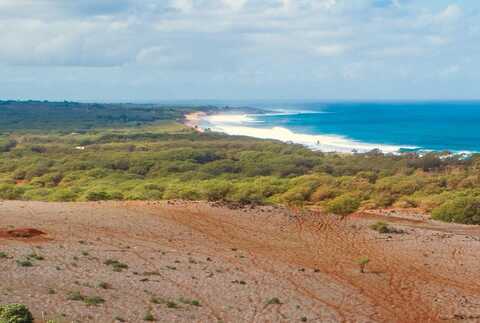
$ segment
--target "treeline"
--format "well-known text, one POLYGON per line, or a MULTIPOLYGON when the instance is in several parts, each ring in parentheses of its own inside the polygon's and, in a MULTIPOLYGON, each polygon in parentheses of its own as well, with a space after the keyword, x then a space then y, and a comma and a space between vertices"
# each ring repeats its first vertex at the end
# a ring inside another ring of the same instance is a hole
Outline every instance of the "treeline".
POLYGON ((209 106, 192 108, 191 106, 171 106, 156 104, 122 104, 92 103, 35 101, 0 101, 0 132, 19 131, 43 131, 47 130, 80 131, 101 127, 136 126, 159 121, 181 119, 185 113, 195 110, 213 110, 218 108, 209 106))
POLYGON ((35 133, 15 132, 0 137, 0 199, 12 199, 58 201, 137 200, 179 199, 220 201, 257 204, 278 203, 293 205, 314 205, 336 214, 348 214, 359 209, 394 207, 403 208, 421 208, 440 220, 480 224, 480 197, 479 156, 465 157, 442 154, 387 156, 374 151, 366 154, 346 155, 314 152, 301 146, 270 141, 208 133, 200 134, 174 123, 133 128, 93 130, 80 133, 48 132, 35 133))

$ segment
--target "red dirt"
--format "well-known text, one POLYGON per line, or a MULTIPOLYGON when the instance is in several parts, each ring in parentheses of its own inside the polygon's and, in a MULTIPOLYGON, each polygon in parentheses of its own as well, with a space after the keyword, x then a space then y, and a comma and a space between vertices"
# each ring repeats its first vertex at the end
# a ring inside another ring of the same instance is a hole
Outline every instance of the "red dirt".
POLYGON ((19 229, 5 230, 0 230, 0 240, 1 238, 22 239, 30 239, 44 235, 46 235, 46 233, 36 229, 30 228, 17 228, 19 229))
POLYGON ((13 240, 0 240, 0 250, 12 257, 0 261, 0 271, 3 276, 0 303, 11 302, 26 303, 39 318, 43 311, 51 318, 62 314, 70 321, 87 322, 111 322, 119 315, 129 322, 142 322, 144 314, 150 310, 160 322, 296 322, 305 319, 312 322, 480 322, 480 284, 476 282, 480 269, 480 228, 445 224, 426 220, 394 219, 381 215, 360 215, 342 220, 319 214, 292 214, 285 210, 273 208, 258 208, 251 210, 232 210, 203 203, 152 203, 144 202, 72 203, 2 202, 0 206, 0 225, 30 226, 43 229, 54 239, 38 248, 36 243, 20 244, 13 240), (68 300, 66 294, 76 290, 86 295, 98 295, 106 300, 105 304, 95 307, 68 300), (370 229, 368 225, 379 219, 403 230, 404 234, 382 235, 370 229), (20 268, 14 261, 32 253, 32 249, 46 258, 35 262, 33 268, 20 268), (103 262, 108 259, 115 259, 130 266, 121 272, 115 272, 103 262), (151 302, 152 296, 177 302, 179 309, 151 302), (370 261, 364 274, 360 273, 358 259, 366 256, 370 261), (193 306, 182 303, 181 298, 197 299, 202 306, 193 306), (114 287, 106 290, 95 287, 102 280, 114 287), (277 297, 281 304, 271 304, 268 300, 277 297), (49 288, 55 289, 55 294, 48 293, 49 288))

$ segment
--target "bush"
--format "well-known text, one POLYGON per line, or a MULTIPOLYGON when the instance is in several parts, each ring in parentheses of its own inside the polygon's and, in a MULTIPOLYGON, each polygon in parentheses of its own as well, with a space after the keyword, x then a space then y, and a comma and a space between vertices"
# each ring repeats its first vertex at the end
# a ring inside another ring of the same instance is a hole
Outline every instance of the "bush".
POLYGON ((344 194, 328 202, 326 206, 326 210, 331 213, 339 215, 347 215, 353 213, 358 210, 360 204, 360 200, 359 198, 349 194, 344 194))
POLYGON ((14 185, 3 184, 5 185, 0 185, 0 199, 10 200, 14 200, 19 199, 21 198, 25 191, 23 188, 12 186, 14 185))
POLYGON ((399 233, 403 233, 403 231, 389 226, 387 223, 380 221, 375 223, 370 226, 371 229, 376 231, 382 234, 399 233))
POLYGON ((480 224, 480 198, 476 197, 470 197, 458 197, 446 202, 432 211, 432 218, 438 220, 449 222, 461 223, 466 224, 480 224))
POLYGON ((166 199, 173 199, 194 200, 199 200, 201 197, 201 195, 197 188, 197 185, 196 185, 192 183, 191 184, 181 185, 170 185, 165 192, 163 197, 166 199))
POLYGON ((378 207, 383 208, 390 207, 395 201, 395 197, 390 194, 386 192, 385 193, 381 193, 374 198, 375 206, 378 207))
POLYGON ((234 194, 231 195, 231 200, 239 202, 245 204, 262 204, 266 198, 261 191, 256 185, 252 185, 252 183, 242 183, 236 187, 234 194))
POLYGON ((110 199, 110 195, 106 192, 102 191, 91 191, 93 192, 88 192, 85 197, 87 201, 95 201, 108 200, 110 199))
POLYGON ((0 306, 0 323, 33 323, 33 317, 31 313, 25 305, 19 304, 12 304, 0 306))
POLYGON ((230 183, 221 181, 209 181, 211 182, 206 182, 203 186, 203 188, 204 194, 209 201, 217 201, 224 200, 231 190, 232 189, 232 185, 230 183))
POLYGON ((13 149, 17 144, 18 143, 14 140, 12 140, 2 141, 4 140, 0 141, 0 153, 3 152, 7 152, 13 149))
POLYGON ((93 190, 88 192, 87 192, 84 197, 85 200, 90 201, 94 201, 119 200, 123 200, 124 198, 123 194, 121 192, 115 191, 109 192, 111 191, 97 190, 93 190))
POLYGON ((333 188, 332 188, 325 186, 321 186, 316 189, 316 190, 310 197, 310 201, 315 202, 319 202, 333 198, 337 196, 338 192, 338 191, 333 188))

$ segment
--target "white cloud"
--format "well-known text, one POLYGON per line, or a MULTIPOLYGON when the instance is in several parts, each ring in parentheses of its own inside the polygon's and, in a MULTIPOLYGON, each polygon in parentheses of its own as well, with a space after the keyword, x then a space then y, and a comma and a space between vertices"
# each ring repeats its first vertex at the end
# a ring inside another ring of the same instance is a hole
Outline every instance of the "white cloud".
POLYGON ((462 9, 459 5, 455 4, 450 4, 452 5, 449 5, 441 12, 436 16, 436 20, 440 22, 453 22, 460 18, 462 15, 462 9))
POLYGON ((446 45, 450 43, 450 39, 446 37, 442 36, 434 35, 429 35, 431 36, 427 36, 426 38, 428 42, 434 45, 443 46, 441 45, 446 45))
POLYGON ((223 3, 229 8, 235 10, 240 10, 244 7, 247 2, 247 0, 222 0, 223 3))
MULTIPOLYGON (((219 79, 241 84, 280 84, 282 79, 309 84, 335 79, 357 81, 360 88, 365 84, 359 80, 375 80, 376 74, 386 80, 390 79, 411 78, 401 76, 404 70, 437 78, 441 75, 466 75, 467 68, 454 69, 451 62, 458 62, 457 66, 468 66, 464 61, 466 56, 472 57, 471 70, 477 69, 480 40, 479 9, 475 11, 472 6, 453 4, 441 6, 437 3, 407 0, 101 0, 0 0, 0 67, 27 70, 36 66, 58 66, 75 69, 86 67, 102 67, 102 72, 122 70, 134 84, 147 84, 161 75, 165 80, 177 79, 178 85, 188 81, 200 88, 217 85, 219 79), (154 70, 158 72, 156 77, 145 77, 154 70), (441 71, 437 66, 446 66, 441 71), (373 70, 379 73, 368 73, 373 70)), ((67 77, 49 72, 57 79, 67 77)), ((118 74, 109 78, 118 82, 118 74)), ((27 81, 30 75, 18 76, 27 81)))
POLYGON ((176 9, 177 9, 183 12, 187 12, 191 11, 194 7, 194 3, 193 0, 173 0, 172 2, 172 6, 176 9))
POLYGON ((347 46, 340 44, 331 44, 329 45, 321 45, 314 48, 314 52, 319 55, 322 56, 339 56, 343 54, 348 50, 347 46))

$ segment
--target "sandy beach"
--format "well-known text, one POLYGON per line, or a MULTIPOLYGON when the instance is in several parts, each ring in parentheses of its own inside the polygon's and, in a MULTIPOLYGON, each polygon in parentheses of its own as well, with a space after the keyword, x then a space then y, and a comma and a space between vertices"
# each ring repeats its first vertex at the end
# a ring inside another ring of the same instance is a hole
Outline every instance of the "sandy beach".
POLYGON ((204 132, 204 130, 200 127, 200 123, 203 118, 207 116, 208 115, 204 112, 194 112, 185 115, 184 124, 185 125, 194 129, 199 132, 204 132))

